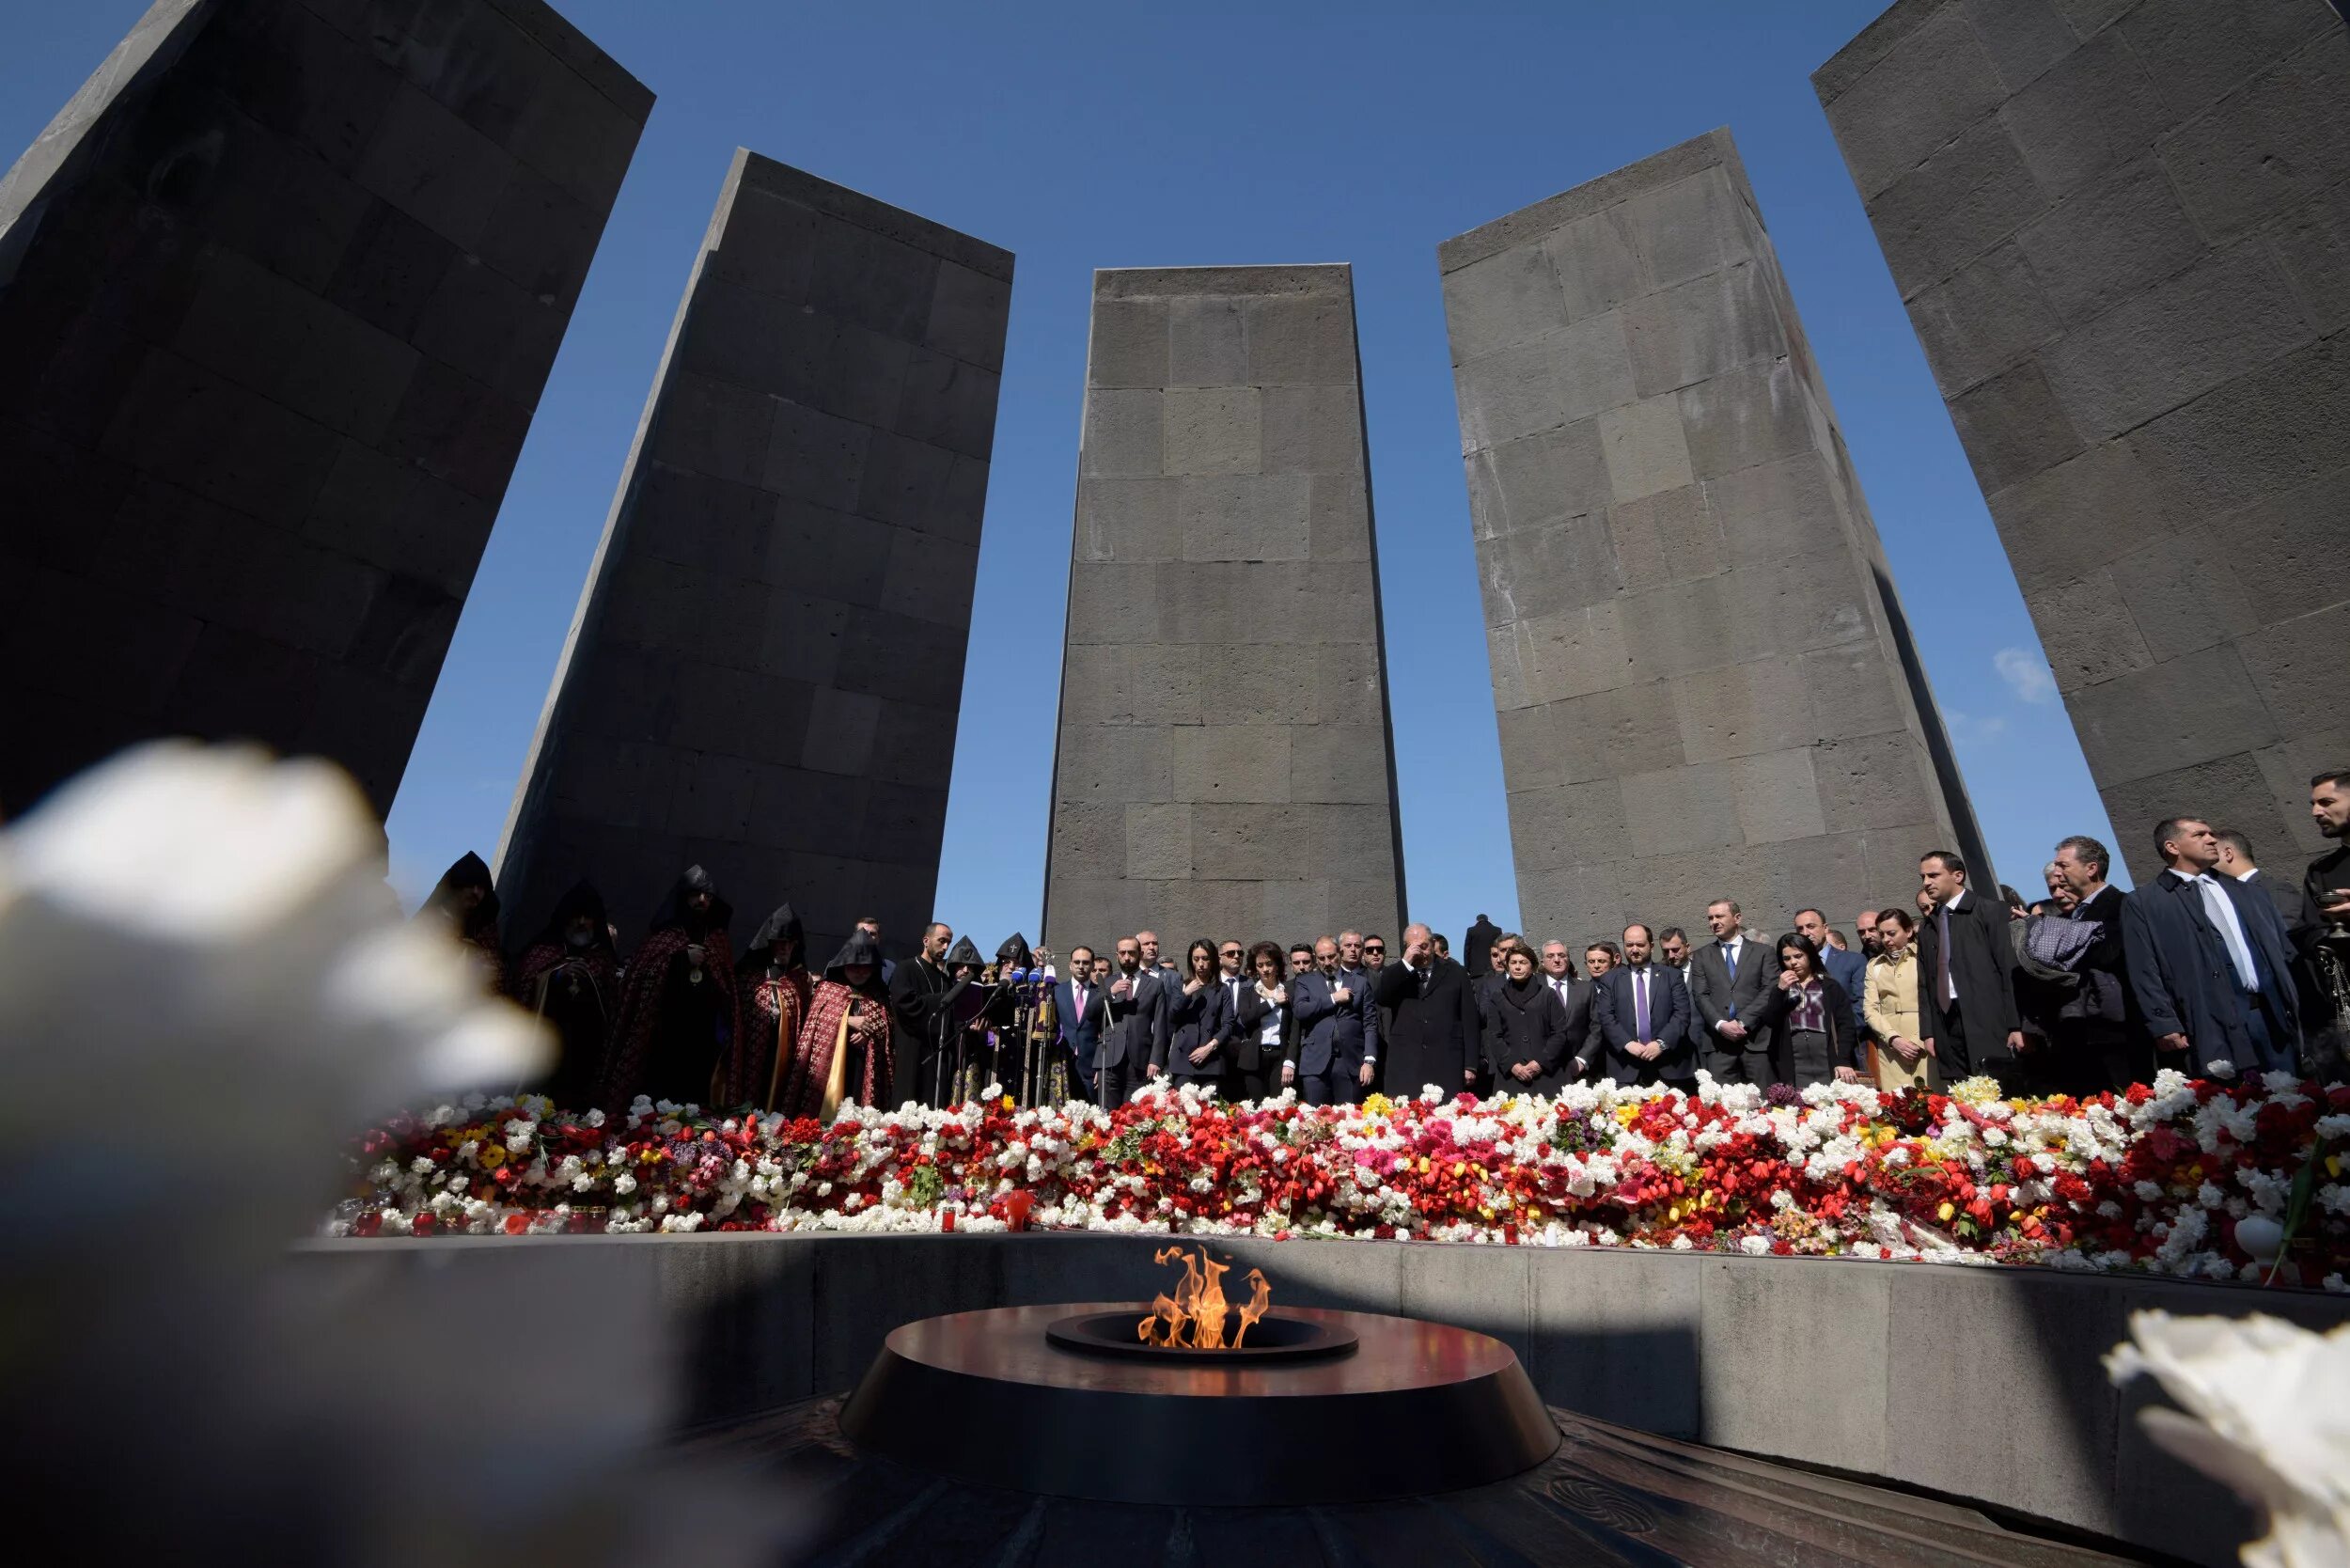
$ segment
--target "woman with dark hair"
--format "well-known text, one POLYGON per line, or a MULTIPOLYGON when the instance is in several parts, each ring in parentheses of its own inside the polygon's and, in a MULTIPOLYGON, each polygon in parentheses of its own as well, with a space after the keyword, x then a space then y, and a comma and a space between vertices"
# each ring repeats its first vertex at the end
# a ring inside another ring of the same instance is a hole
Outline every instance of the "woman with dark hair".
POLYGON ((1226 1049, 1232 1023, 1225 1004, 1226 989, 1219 981, 1215 943, 1197 938, 1187 947, 1181 986, 1170 997, 1164 1057, 1152 1065, 1174 1078, 1199 1079, 1214 1087, 1227 1075, 1226 1049))
POLYGON ((815 987, 807 1018, 776 1108, 791 1117, 807 1116, 829 1123, 844 1100, 872 1105, 890 1090, 896 1058, 889 997, 881 977, 881 955, 870 935, 854 930, 825 969, 822 980, 815 987))
POLYGON ((1512 935, 1497 947, 1504 953, 1500 983, 1492 990, 1488 1005, 1487 1063, 1497 1093, 1551 1095, 1571 1077, 1572 1059, 1568 1048, 1569 1022, 1564 1006, 1554 990, 1542 981, 1533 951, 1521 940, 1512 935))
POLYGON ((1915 920, 1896 905, 1880 910, 1875 933, 1879 949, 1865 970, 1864 1011, 1880 1044, 1875 1054, 1876 1081, 1880 1089, 1896 1090, 1918 1088, 1938 1092, 1943 1088, 1937 1065, 1922 1045, 1919 1015, 1918 959, 1913 943, 1915 920))
POLYGON ((1864 1059, 1848 994, 1825 971, 1817 946, 1801 933, 1789 932, 1776 945, 1780 969, 1776 987, 1768 993, 1754 1024, 1772 1031, 1771 1065, 1775 1080, 1803 1088, 1826 1081, 1856 1081, 1864 1059))
POLYGON ((1246 971, 1251 982, 1241 986, 1238 1010, 1230 1026, 1234 1047, 1231 1053, 1239 1082, 1235 1098, 1250 1101, 1267 1100, 1279 1091, 1282 1063, 1287 1058, 1292 1013, 1283 975, 1283 950, 1272 941, 1260 941, 1249 951, 1246 971))

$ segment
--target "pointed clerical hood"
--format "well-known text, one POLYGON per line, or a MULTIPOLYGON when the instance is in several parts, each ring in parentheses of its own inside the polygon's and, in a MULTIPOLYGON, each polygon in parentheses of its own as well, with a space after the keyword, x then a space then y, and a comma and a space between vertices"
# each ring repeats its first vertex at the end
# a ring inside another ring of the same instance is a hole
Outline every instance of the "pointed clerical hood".
POLYGON ((713 878, 698 864, 689 867, 677 880, 651 919, 650 930, 656 932, 678 927, 696 933, 725 929, 731 921, 731 907, 718 892, 713 878), (697 895, 708 895, 707 905, 697 909, 693 902, 697 895))
POLYGON ((846 969, 855 964, 869 967, 871 972, 864 989, 877 989, 880 982, 882 957, 879 948, 869 933, 855 929, 825 967, 822 977, 827 980, 847 984, 846 969))
POLYGON ((976 969, 984 968, 984 961, 979 950, 965 934, 958 938, 948 954, 945 963, 945 967, 950 971, 960 966, 968 966, 976 969))
POLYGON ((419 910, 419 916, 429 911, 445 917, 453 928, 471 937, 494 929, 500 908, 489 868, 477 854, 468 851, 447 869, 419 910), (469 911, 465 906, 465 894, 478 888, 481 896, 469 911))
POLYGON ((787 950, 783 961, 787 965, 805 963, 805 935, 802 922, 791 904, 787 902, 776 907, 760 926, 745 950, 742 962, 744 968, 764 968, 775 949, 780 945, 787 950))
POLYGON ((1010 968, 1023 969, 1029 968, 1032 953, 1022 933, 1015 933, 998 947, 996 953, 997 963, 1010 968))
POLYGON ((591 882, 582 878, 562 894, 546 922, 534 940, 534 945, 563 947, 572 946, 577 952, 613 951, 606 906, 591 882), (573 921, 586 921, 593 927, 590 936, 584 944, 573 945, 569 941, 573 921))

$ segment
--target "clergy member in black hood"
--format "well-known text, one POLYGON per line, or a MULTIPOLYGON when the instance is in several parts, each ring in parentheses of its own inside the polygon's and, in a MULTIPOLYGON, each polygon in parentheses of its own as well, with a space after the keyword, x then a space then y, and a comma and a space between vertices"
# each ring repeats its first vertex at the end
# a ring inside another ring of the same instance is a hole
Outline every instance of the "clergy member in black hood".
POLYGON ((945 959, 950 984, 940 1004, 947 1060, 942 1065, 949 1076, 944 1105, 964 1104, 996 1079, 988 1012, 989 1005, 999 990, 987 980, 987 964, 974 943, 966 935, 958 937, 945 959))
POLYGON ((560 1057, 541 1090, 563 1110, 578 1111, 592 1105, 597 1078, 608 1048, 612 1020, 619 1002, 619 967, 604 903, 592 885, 582 879, 562 895, 545 925, 521 956, 513 981, 515 999, 545 1021, 559 1038, 560 1057))
POLYGON ((879 948, 862 930, 854 931, 826 967, 822 982, 815 986, 805 1024, 776 1107, 788 1116, 816 1118, 829 1123, 843 1101, 874 1105, 890 1092, 896 1058, 892 1009, 881 978, 879 948))
POLYGON ((416 920, 436 919, 464 947, 482 970, 484 987, 494 995, 506 994, 506 966, 498 934, 499 902, 488 867, 476 853, 467 852, 447 870, 418 910, 416 920))
POLYGON ((791 905, 779 905, 760 927, 740 963, 744 1026, 732 1051, 722 1103, 728 1106, 753 1105, 762 1109, 775 1107, 807 1011, 814 982, 804 961, 804 927, 791 905))
POLYGON ((697 864, 682 873, 652 918, 650 934, 627 964, 600 1102, 608 1112, 622 1113, 638 1094, 677 1104, 713 1105, 719 1069, 728 1058, 740 1026, 737 980, 727 933, 732 912, 707 871, 697 864))

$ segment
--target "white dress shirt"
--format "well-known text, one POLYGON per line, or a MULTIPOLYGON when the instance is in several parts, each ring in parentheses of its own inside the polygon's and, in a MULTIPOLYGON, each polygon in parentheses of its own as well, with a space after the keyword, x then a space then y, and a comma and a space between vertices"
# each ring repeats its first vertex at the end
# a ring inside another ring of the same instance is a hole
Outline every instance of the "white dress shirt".
POLYGON ((2239 916, 2232 900, 2209 872, 2182 878, 2196 887, 2207 917, 2221 935, 2243 988, 2248 991, 2260 991, 2259 972, 2239 916))

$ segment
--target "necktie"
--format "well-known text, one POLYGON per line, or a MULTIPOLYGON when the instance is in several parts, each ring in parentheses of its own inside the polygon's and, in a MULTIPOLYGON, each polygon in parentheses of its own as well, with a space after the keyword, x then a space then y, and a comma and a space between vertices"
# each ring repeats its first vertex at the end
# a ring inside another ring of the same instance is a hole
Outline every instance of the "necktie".
POLYGON ((1955 1002, 1955 993, 1951 978, 1950 916, 1948 904, 1936 906, 1937 940, 1937 993, 1946 1008, 1955 1002))
MULTIPOLYGON (((1728 978, 1734 987, 1736 973, 1736 949, 1733 941, 1725 940, 1718 944, 1728 978)), ((1737 1019, 1737 1009, 1733 1000, 1726 1004, 1725 1012, 1727 1019, 1737 1019)))
POLYGON ((1637 1042, 1645 1043, 1650 1039, 1650 1016, 1646 968, 1642 967, 1635 970, 1633 975, 1636 1003, 1636 1037, 1637 1042))
POLYGON ((2209 874, 2203 874, 2192 879, 2201 898, 2206 917, 2221 937, 2243 989, 2249 991, 2259 991, 2258 971, 2240 925, 2225 893, 2209 874))

